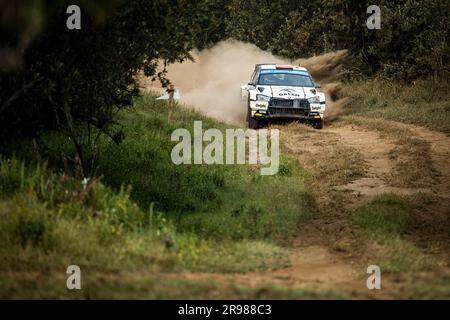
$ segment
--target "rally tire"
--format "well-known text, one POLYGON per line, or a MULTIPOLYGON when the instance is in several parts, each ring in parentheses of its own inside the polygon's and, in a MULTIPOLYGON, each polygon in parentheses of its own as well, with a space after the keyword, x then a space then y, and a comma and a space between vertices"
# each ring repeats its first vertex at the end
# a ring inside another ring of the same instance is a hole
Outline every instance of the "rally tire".
POLYGON ((324 121, 325 120, 321 119, 317 121, 315 121, 314 126, 315 129, 323 129, 324 125, 324 121))
POLYGON ((248 126, 251 129, 257 129, 259 128, 259 124, 258 120, 254 119, 251 115, 251 110, 249 105, 248 106, 247 118, 248 126))

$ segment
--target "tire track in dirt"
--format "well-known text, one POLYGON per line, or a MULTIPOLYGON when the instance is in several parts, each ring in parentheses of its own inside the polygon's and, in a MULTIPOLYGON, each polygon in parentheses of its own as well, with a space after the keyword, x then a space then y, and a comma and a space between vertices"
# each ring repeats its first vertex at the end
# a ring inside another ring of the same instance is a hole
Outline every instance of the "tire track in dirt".
MULTIPOLYGON (((402 196, 414 196, 418 195, 429 197, 438 196, 438 200, 428 204, 428 210, 417 224, 422 225, 428 224, 429 231, 423 231, 405 236, 411 241, 417 244, 429 253, 431 248, 438 252, 443 265, 449 266, 448 257, 450 233, 450 203, 448 199, 450 195, 450 138, 442 133, 429 130, 425 128, 389 121, 390 125, 406 130, 413 136, 431 145, 430 152, 433 169, 438 172, 438 179, 432 179, 432 183, 426 187, 400 187, 391 185, 394 174, 397 159, 391 157, 391 152, 396 146, 396 137, 388 138, 386 134, 382 134, 376 130, 354 125, 345 125, 331 126, 320 132, 313 132, 306 130, 305 139, 301 139, 301 134, 295 133, 295 129, 288 134, 296 141, 304 141, 301 145, 288 139, 287 147, 297 155, 301 163, 309 170, 317 169, 312 160, 317 156, 320 162, 320 155, 328 144, 335 148, 341 144, 354 149, 361 155, 363 160, 367 165, 365 174, 352 180, 351 182, 333 187, 336 191, 347 192, 344 210, 337 205, 336 210, 324 210, 308 225, 300 227, 300 233, 297 241, 311 245, 318 243, 327 249, 331 256, 335 256, 336 251, 341 252, 350 257, 342 267, 355 270, 354 261, 359 259, 363 254, 364 246, 360 246, 359 251, 357 243, 361 241, 354 229, 348 215, 352 209, 366 202, 383 193, 392 193, 402 196), (311 141, 322 139, 320 144, 311 141), (328 237, 328 242, 322 239, 328 237)), ((333 199, 321 200, 327 206, 333 206, 333 199)), ((319 195, 319 197, 333 198, 332 191, 327 195, 319 195)), ((329 263, 324 259, 323 264, 329 263)))
POLYGON ((308 246, 304 247, 296 247, 291 250, 289 267, 273 270, 267 270, 245 273, 233 273, 229 274, 211 273, 186 272, 170 276, 191 281, 196 281, 218 282, 230 286, 242 286, 254 288, 263 288, 266 286, 277 286, 287 289, 305 289, 317 291, 319 295, 331 292, 335 295, 341 295, 351 298, 390 298, 382 292, 370 291, 366 289, 366 279, 362 273, 349 266, 338 256, 330 253, 328 249, 322 246, 308 246))
MULTIPOLYGON (((346 148, 355 152, 354 157, 365 163, 365 172, 350 178, 351 182, 338 184, 331 179, 330 186, 324 186, 320 179, 311 183, 310 187, 315 189, 316 206, 318 211, 313 219, 299 227, 298 236, 290 251, 290 266, 282 269, 259 271, 241 274, 225 274, 188 272, 169 276, 195 281, 216 281, 229 286, 241 285, 251 287, 259 287, 267 285, 276 285, 291 289, 331 290, 346 295, 351 298, 401 298, 402 283, 397 281, 403 275, 383 276, 383 290, 367 290, 366 285, 366 266, 361 260, 365 253, 364 239, 353 224, 350 215, 353 208, 371 200, 376 196, 386 192, 410 196, 415 194, 438 195, 445 200, 450 197, 450 138, 444 134, 419 127, 393 122, 389 124, 408 130, 414 135, 430 144, 431 160, 440 177, 428 188, 392 186, 390 178, 396 169, 396 159, 391 157, 391 151, 396 145, 396 137, 388 138, 376 130, 354 125, 333 125, 323 130, 315 130, 302 125, 290 124, 280 127, 283 145, 296 156, 302 165, 310 172, 318 171, 316 177, 323 177, 321 170, 326 170, 326 166, 318 166, 319 162, 338 161, 341 153, 334 154, 335 149, 346 148)), ((450 215, 449 201, 437 201, 431 208, 440 212, 444 229, 450 215)), ((430 234, 423 234, 421 241, 427 243, 430 239, 430 234)), ((435 224, 434 216, 424 218, 428 223, 435 224)), ((441 251, 450 246, 444 244, 437 250, 441 251)), ((350 160, 354 154, 343 152, 350 160)), ((412 235, 414 241, 421 235, 412 235)), ((444 237, 443 242, 449 239, 444 237)))
POLYGON ((439 172, 438 183, 432 186, 432 190, 442 197, 447 199, 450 198, 450 137, 443 133, 430 130, 422 127, 398 123, 397 125, 403 128, 406 128, 412 131, 418 137, 429 143, 431 148, 431 156, 434 167, 439 172))
POLYGON ((340 127, 332 127, 327 131, 337 134, 341 143, 345 145, 356 149, 363 157, 368 166, 366 175, 347 184, 339 186, 339 189, 351 191, 355 196, 351 207, 356 207, 384 193, 392 193, 400 195, 410 195, 418 192, 429 193, 430 191, 425 188, 418 188, 398 187, 390 185, 389 179, 395 169, 394 161, 390 159, 390 152, 395 148, 395 139, 382 139, 379 133, 358 127, 349 125, 340 127))
MULTIPOLYGON (((331 288, 335 287, 360 297, 393 297, 398 289, 396 283, 390 283, 392 291, 380 293, 370 292, 365 288, 365 275, 359 260, 364 254, 365 246, 357 244, 364 241, 356 232, 349 216, 351 210, 383 193, 392 193, 403 196, 443 194, 445 198, 450 197, 450 138, 442 133, 431 131, 425 128, 389 121, 389 124, 409 131, 411 135, 423 140, 431 145, 430 151, 434 169, 439 173, 439 179, 427 188, 423 187, 399 187, 391 184, 398 159, 391 156, 397 142, 395 136, 390 138, 376 130, 354 125, 333 125, 321 131, 313 130, 293 124, 280 129, 289 137, 284 142, 287 148, 296 155, 302 165, 310 171, 327 169, 316 165, 318 161, 328 161, 326 154, 333 155, 327 149, 335 149, 341 146, 354 149, 362 158, 366 165, 365 173, 348 183, 332 186, 331 191, 312 185, 319 190, 317 196, 319 213, 312 221, 300 227, 299 235, 291 255, 291 268, 297 271, 308 258, 299 254, 303 251, 316 258, 311 260, 314 270, 323 270, 329 274, 326 282, 331 288), (343 204, 336 201, 336 194, 345 194, 343 204), (333 269, 329 269, 331 264, 333 269)), ((447 204, 433 208, 449 217, 450 213, 446 209, 449 202, 442 201, 447 204)), ((311 282, 320 281, 320 277, 312 271, 306 278, 311 282)), ((390 279, 385 277, 384 283, 389 285, 390 279)), ((424 236, 423 243, 431 238, 424 236)), ((439 220, 428 222, 439 224, 439 220)), ((439 249, 445 250, 445 245, 439 249)))

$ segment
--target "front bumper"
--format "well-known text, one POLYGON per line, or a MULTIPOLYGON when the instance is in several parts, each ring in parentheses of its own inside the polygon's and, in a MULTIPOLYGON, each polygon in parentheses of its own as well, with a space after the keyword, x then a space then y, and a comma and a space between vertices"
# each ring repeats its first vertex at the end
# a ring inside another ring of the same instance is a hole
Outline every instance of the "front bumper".
POLYGON ((264 111, 255 111, 252 116, 253 118, 258 119, 293 119, 314 120, 319 120, 324 116, 318 113, 312 113, 308 111, 304 113, 300 114, 290 113, 264 113, 264 111))
POLYGON ((279 99, 272 99, 268 102, 255 101, 251 106, 251 116, 255 119, 294 119, 315 120, 319 120, 323 118, 324 109, 321 104, 311 104, 304 99, 289 100, 279 99))

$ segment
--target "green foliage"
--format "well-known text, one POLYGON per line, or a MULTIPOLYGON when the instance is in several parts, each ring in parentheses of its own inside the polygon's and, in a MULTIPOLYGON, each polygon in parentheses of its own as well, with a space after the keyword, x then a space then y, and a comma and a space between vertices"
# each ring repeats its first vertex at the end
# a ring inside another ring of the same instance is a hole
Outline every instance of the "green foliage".
POLYGON ((450 56, 449 37, 450 10, 447 2, 442 0, 434 0, 430 1, 411 1, 392 3, 385 0, 380 7, 382 11, 382 26, 373 43, 368 46, 368 52, 373 55, 381 55, 379 65, 384 74, 399 79, 411 80, 420 77, 434 76, 436 78, 450 76, 449 61, 450 56))
POLYGON ((420 1, 380 1, 376 4, 381 8, 381 30, 369 30, 366 26, 366 21, 369 16, 365 10, 374 3, 367 1, 357 1, 325 0, 313 2, 309 1, 258 1, 254 0, 244 1, 234 0, 228 5, 229 15, 226 23, 228 35, 237 39, 253 43, 265 50, 269 50, 278 55, 293 59, 310 56, 340 49, 348 49, 351 59, 346 67, 349 75, 382 73, 387 76, 408 81, 421 77, 433 75, 436 79, 450 76, 449 63, 450 59, 449 34, 449 6, 446 0, 420 1))
POLYGON ((355 116, 360 116, 398 121, 418 125, 425 126, 431 129, 450 132, 450 96, 449 83, 443 80, 437 83, 428 80, 418 80, 409 85, 405 85, 382 79, 375 79, 368 81, 361 81, 346 85, 343 94, 352 98, 351 102, 344 108, 344 115, 355 116))
MULTIPOLYGON (((164 101, 157 100, 150 94, 135 99, 135 108, 119 112, 118 118, 122 124, 126 137, 120 145, 109 144, 105 138, 100 145, 99 172, 102 182, 117 192, 125 192, 146 212, 152 205, 158 211, 164 212, 175 225, 178 231, 199 234, 210 239, 270 239, 283 241, 289 239, 299 223, 307 220, 311 215, 309 210, 310 196, 304 187, 305 173, 296 160, 287 154, 280 157, 280 166, 278 174, 274 176, 260 176, 259 168, 246 165, 174 165, 170 157, 171 151, 176 142, 169 140, 173 129, 183 127, 192 132, 194 120, 202 120, 204 130, 213 127, 225 130, 225 126, 197 113, 177 107, 171 123, 167 124, 167 108, 164 101), (130 186, 130 190, 124 190, 123 186, 130 186)), ((74 154, 73 145, 63 135, 56 133, 42 135, 38 142, 43 157, 47 158, 51 167, 66 171, 64 163, 58 161, 59 150, 63 150, 67 154, 74 154)), ((59 178, 51 175, 49 180, 59 180, 57 184, 42 183, 42 191, 37 192, 40 198, 55 205, 69 201, 63 190, 70 188, 79 187, 82 179, 59 178)), ((72 212, 82 205, 92 206, 98 211, 102 211, 101 205, 105 200, 98 200, 97 190, 104 187, 99 186, 87 195, 80 194, 84 202, 77 206, 70 202, 72 212)), ((11 168, 13 175, 13 185, 20 185, 21 168, 16 165, 11 168)), ((31 163, 36 160, 26 150, 18 155, 31 163)), ((91 179, 90 183, 98 183, 97 179, 91 179)), ((43 166, 35 166, 41 170, 43 166)))
POLYGON ((103 134, 118 144, 123 138, 121 127, 113 120, 117 110, 131 105, 133 96, 139 93, 135 76, 142 69, 147 76, 158 77, 166 86, 165 70, 156 70, 159 63, 163 65, 188 58, 190 50, 194 47, 197 34, 207 25, 197 25, 206 11, 202 2, 133 0, 129 1, 116 1, 95 5, 85 2, 79 4, 82 10, 82 30, 69 30, 66 26, 66 8, 72 3, 68 1, 51 2, 43 1, 40 13, 45 21, 38 37, 34 37, 24 49, 23 65, 12 72, 0 73, 0 111, 1 145, 13 137, 35 135, 44 130, 58 129, 70 138, 76 152, 74 157, 63 156, 78 168, 81 177, 92 177, 95 173, 99 139, 103 134))
POLYGON ((13 243, 17 243, 24 247, 30 245, 37 247, 49 248, 52 244, 52 222, 46 215, 45 208, 41 205, 32 205, 24 208, 18 208, 14 217, 16 220, 14 223, 10 241, 13 243))
POLYGON ((203 120, 203 130, 213 127, 225 129, 223 125, 196 113, 177 107, 171 125, 167 123, 167 109, 164 102, 155 100, 155 96, 143 96, 135 100, 136 110, 122 112, 119 116, 127 137, 120 146, 105 144, 99 163, 99 171, 104 177, 104 182, 118 190, 121 184, 132 185, 132 198, 143 208, 148 208, 153 201, 158 210, 166 211, 175 223, 178 230, 202 235, 209 238, 220 239, 263 239, 270 238, 274 239, 289 238, 299 222, 307 220, 310 215, 308 208, 309 197, 303 186, 303 172, 296 161, 287 156, 281 158, 280 172, 275 176, 261 177, 258 170, 244 165, 175 165, 170 158, 171 150, 176 143, 169 140, 173 129, 183 127, 192 132, 194 120, 203 120))
POLYGON ((281 268, 289 263, 286 251, 275 244, 261 241, 244 240, 240 242, 210 240, 201 233, 177 232, 171 221, 167 220, 161 212, 154 210, 153 205, 147 213, 140 210, 130 199, 130 189, 121 189, 117 194, 97 180, 83 182, 61 174, 56 174, 42 166, 27 168, 24 163, 15 159, 7 160, 2 159, 1 166, 0 179, 3 191, 8 186, 8 193, 3 193, 0 202, 0 241, 3 245, 0 249, 0 277, 2 270, 15 270, 20 273, 41 268, 55 268, 75 261, 83 267, 113 271, 147 269, 167 271, 192 270, 211 272, 244 272, 269 268, 281 268))
POLYGON ((135 100, 136 109, 124 112, 119 116, 125 132, 126 138, 121 145, 104 144, 102 150, 103 157, 99 160, 99 173, 104 175, 104 181, 118 190, 122 184, 131 185, 133 198, 144 208, 148 208, 151 203, 155 202, 158 208, 165 211, 178 212, 199 210, 209 205, 218 205, 218 192, 225 186, 224 169, 219 166, 175 165, 171 159, 171 150, 176 143, 170 140, 171 132, 178 127, 185 127, 192 131, 193 121, 201 118, 207 124, 212 122, 195 113, 191 113, 177 109, 173 123, 168 126, 167 121, 166 106, 164 101, 156 101, 153 97, 145 96, 135 100))

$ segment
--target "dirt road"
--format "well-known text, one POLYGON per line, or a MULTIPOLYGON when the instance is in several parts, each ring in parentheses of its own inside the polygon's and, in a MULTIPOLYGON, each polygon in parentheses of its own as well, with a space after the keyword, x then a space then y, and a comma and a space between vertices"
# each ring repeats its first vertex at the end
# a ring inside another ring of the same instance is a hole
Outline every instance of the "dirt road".
POLYGON ((290 250, 290 264, 288 268, 243 274, 214 274, 184 273, 183 277, 194 280, 212 280, 233 284, 251 286, 274 284, 289 288, 304 288, 336 291, 348 297, 367 298, 399 298, 416 274, 405 272, 394 273, 383 276, 383 290, 367 290, 366 285, 366 269, 369 264, 376 264, 380 253, 375 244, 367 239, 350 218, 354 209, 385 193, 391 193, 407 197, 413 206, 418 206, 414 214, 415 228, 403 238, 418 247, 424 255, 433 257, 437 266, 427 273, 421 273, 423 281, 436 275, 449 274, 450 228, 450 138, 444 134, 419 127, 394 122, 359 118, 348 121, 340 121, 321 130, 315 130, 300 124, 289 124, 281 127, 282 144, 295 155, 306 170, 312 173, 308 184, 316 201, 316 215, 311 221, 299 227, 298 236, 290 250), (427 198, 426 206, 422 205, 427 198))

